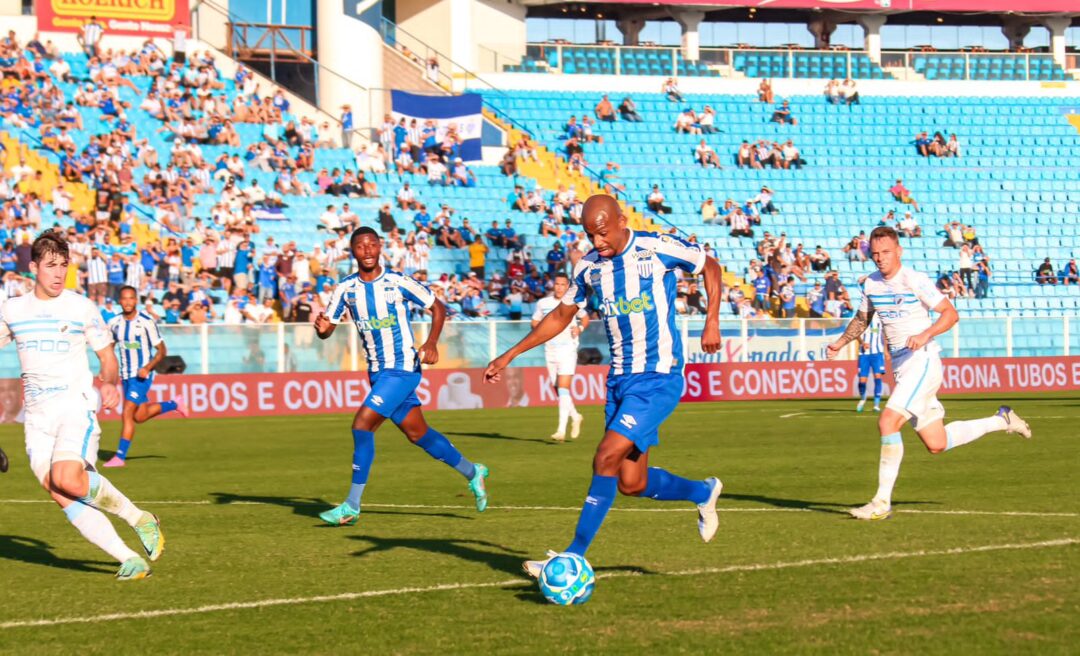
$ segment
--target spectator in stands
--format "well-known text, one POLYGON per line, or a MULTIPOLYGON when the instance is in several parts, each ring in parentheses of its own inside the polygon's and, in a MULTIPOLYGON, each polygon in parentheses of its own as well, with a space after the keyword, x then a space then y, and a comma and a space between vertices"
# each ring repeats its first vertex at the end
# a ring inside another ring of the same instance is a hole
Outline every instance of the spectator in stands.
POLYGON ((630 96, 625 96, 619 106, 618 110, 623 119, 629 122, 640 122, 643 120, 641 116, 637 111, 636 104, 630 96))
POLYGON ((351 149, 352 139, 352 134, 354 130, 354 119, 350 104, 346 104, 342 106, 342 111, 339 119, 341 126, 341 147, 347 149, 351 149))
POLYGON ((798 148, 794 145, 792 140, 788 139, 780 148, 781 154, 780 164, 782 168, 787 169, 795 168, 796 169, 801 169, 805 166, 806 162, 801 158, 801 154, 798 148))
POLYGON ((860 233, 859 235, 853 236, 849 242, 843 247, 842 252, 846 254, 849 262, 865 262, 867 258, 863 248, 865 233, 860 233))
POLYGON ((829 270, 831 266, 831 258, 828 252, 824 250, 821 245, 817 245, 814 253, 810 254, 809 258, 811 263, 811 269, 816 272, 823 272, 829 270))
POLYGON ((700 134, 701 130, 697 122, 696 117, 692 109, 687 108, 677 116, 674 126, 675 132, 681 134, 700 134))
POLYGON ((752 303, 752 308, 768 312, 771 310, 771 300, 772 282, 769 276, 763 271, 758 271, 755 278, 751 281, 755 294, 752 303))
POLYGON ((652 211, 661 214, 671 214, 672 208, 665 204, 665 197, 662 191, 660 191, 659 186, 654 184, 651 192, 647 198, 647 207, 652 211))
POLYGON ((952 221, 943 227, 946 237, 943 246, 955 248, 959 249, 964 245, 965 241, 963 235, 963 225, 956 221, 952 221))
POLYGON ((501 231, 503 239, 503 245, 507 248, 518 250, 522 249, 523 245, 515 230, 512 226, 512 221, 509 219, 505 219, 505 224, 501 231))
POLYGON ((604 94, 599 102, 594 109, 595 116, 598 120, 606 122, 615 122, 617 119, 616 111, 609 99, 608 95, 604 94))
POLYGON ((718 169, 722 168, 718 155, 712 147, 708 145, 703 138, 695 149, 695 161, 700 164, 703 168, 707 168, 713 166, 718 169))
POLYGON ((604 169, 600 172, 599 177, 600 183, 607 193, 613 193, 614 190, 625 194, 625 185, 617 181, 619 174, 620 166, 612 161, 608 161, 604 169))
POLYGON ((913 142, 918 153, 924 157, 929 157, 931 153, 930 149, 934 141, 929 137, 927 132, 924 131, 917 134, 913 142))
POLYGON ((834 105, 839 103, 841 98, 840 95, 840 82, 836 79, 832 79, 827 82, 824 90, 824 94, 826 99, 829 103, 834 105))
POLYGON ((920 212, 921 211, 918 203, 911 195, 910 191, 903 185, 902 179, 897 179, 895 185, 888 190, 895 200, 902 203, 912 205, 916 212, 920 212))
POLYGON ((762 79, 758 88, 758 101, 770 105, 774 104, 774 94, 771 83, 771 80, 767 79, 762 79))
POLYGON ((861 104, 856 83, 853 79, 849 78, 844 81, 840 88, 840 95, 844 102, 850 107, 855 104, 861 104))
POLYGON ((757 205, 759 213, 776 214, 781 212, 772 202, 776 193, 767 186, 762 186, 759 194, 748 201, 753 205, 757 205))
POLYGON ((1074 258, 1070 260, 1063 268, 1060 273, 1060 279, 1062 283, 1066 285, 1071 284, 1080 284, 1080 270, 1074 258))
POLYGON ((417 209, 420 205, 416 198, 414 191, 410 188, 410 184, 407 180, 399 190, 396 195, 397 204, 400 209, 411 210, 417 209))
POLYGON ((959 271, 953 271, 951 274, 951 282, 957 298, 966 298, 974 295, 974 290, 967 286, 961 276, 959 271))
POLYGON ((728 221, 731 228, 730 235, 734 237, 746 237, 753 238, 754 234, 750 226, 750 221, 743 212, 741 208, 736 208, 728 217, 728 221))
POLYGON ((702 223, 706 225, 712 225, 720 222, 719 212, 711 196, 704 201, 700 207, 700 211, 702 223))
POLYGON ((977 281, 975 289, 975 298, 987 298, 989 289, 989 282, 992 272, 987 261, 981 260, 975 263, 977 277, 977 281))
POLYGON ((935 133, 928 148, 930 153, 931 154, 937 157, 941 157, 945 156, 946 146, 946 140, 941 132, 935 132, 935 133))
POLYGON ((84 51, 88 59, 96 59, 99 55, 99 47, 101 39, 104 33, 104 26, 97 20, 96 16, 91 16, 87 22, 82 26, 77 37, 78 42, 84 51))
POLYGON ((944 148, 944 157, 960 157, 960 145, 955 134, 951 134, 949 139, 944 148))
POLYGON ((793 319, 796 315, 796 296, 793 282, 786 282, 781 288, 779 293, 780 305, 780 318, 787 319, 793 319))
POLYGON ((972 254, 971 247, 966 244, 961 246, 958 255, 958 274, 965 287, 973 292, 974 288, 973 276, 975 272, 974 260, 972 254))
POLYGON ((805 296, 810 318, 820 318, 824 316, 825 310, 825 294, 820 281, 815 281, 814 286, 807 291, 805 296))
POLYGON ((1047 257, 1039 267, 1036 272, 1036 282, 1041 285, 1050 284, 1057 284, 1057 275, 1049 257, 1047 257))
POLYGON ((754 150, 750 145, 749 141, 744 140, 739 146, 739 150, 735 154, 735 163, 740 169, 746 166, 756 169, 760 169, 761 167, 754 158, 754 150))
POLYGON ((669 101, 678 102, 684 102, 684 98, 678 87, 676 79, 673 77, 669 77, 665 81, 662 87, 662 92, 669 101))
POLYGON ((780 105, 775 108, 770 121, 778 123, 781 125, 789 124, 793 126, 797 125, 797 119, 794 117, 789 104, 789 101, 785 99, 780 105))
POLYGON ((905 211, 904 216, 897 224, 897 230, 900 235, 910 238, 921 237, 922 235, 921 228, 910 211, 905 211))
POLYGON ((697 123, 700 133, 705 134, 711 134, 720 133, 719 129, 715 127, 715 120, 716 116, 715 112, 710 105, 705 105, 701 114, 697 116, 697 123))
POLYGON ((547 268, 547 273, 551 276, 564 272, 567 259, 565 249, 560 241, 555 241, 552 247, 548 252, 546 256, 547 268))

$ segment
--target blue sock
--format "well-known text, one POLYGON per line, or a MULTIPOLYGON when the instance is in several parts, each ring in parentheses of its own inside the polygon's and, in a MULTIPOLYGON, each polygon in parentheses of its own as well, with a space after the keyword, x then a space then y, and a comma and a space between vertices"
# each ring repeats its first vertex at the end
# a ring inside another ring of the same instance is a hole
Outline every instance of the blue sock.
POLYGON ((880 378, 876 378, 874 386, 874 398, 875 406, 879 405, 883 389, 883 380, 880 378))
POLYGON ((169 400, 161 403, 161 413, 159 414, 164 414, 168 412, 175 411, 177 407, 177 402, 169 400))
POLYGON ((119 459, 123 460, 125 459, 131 444, 131 440, 129 439, 121 438, 115 455, 119 459))
POLYGON ((659 468, 649 467, 647 473, 648 477, 646 487, 639 495, 657 500, 686 500, 698 504, 703 503, 708 500, 711 490, 710 486, 704 481, 699 480, 695 481, 683 478, 659 468))
POLYGON ((82 497, 79 501, 92 506, 92 500, 99 490, 101 483, 101 476, 95 471, 88 471, 88 491, 86 496, 82 497))
POLYGON ((352 429, 354 445, 351 485, 346 502, 352 509, 359 510, 361 497, 366 484, 374 457, 374 432, 352 429))
POLYGON ((858 382, 858 390, 860 398, 864 399, 866 398, 867 384, 863 379, 858 382))
POLYGON ((63 511, 69 521, 73 523, 76 519, 88 506, 81 502, 75 502, 64 508, 63 511))
POLYGON ((575 532, 575 538, 566 551, 583 556, 597 533, 614 501, 617 491, 617 477, 611 476, 602 476, 594 474, 586 499, 583 506, 575 532))
POLYGON ((416 446, 420 447, 432 457, 445 463, 455 469, 470 481, 475 475, 475 466, 463 456, 445 436, 430 427, 426 434, 416 442, 416 446))

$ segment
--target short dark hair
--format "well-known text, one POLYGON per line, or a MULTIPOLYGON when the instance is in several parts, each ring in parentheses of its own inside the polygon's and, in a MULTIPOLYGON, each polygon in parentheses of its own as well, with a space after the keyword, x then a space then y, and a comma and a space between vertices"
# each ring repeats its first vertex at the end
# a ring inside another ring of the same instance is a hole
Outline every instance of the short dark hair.
POLYGON ((363 235, 371 235, 378 239, 380 238, 378 232, 372 228, 367 226, 362 226, 355 229, 350 238, 350 246, 363 235))
POLYGON ((899 244, 899 236, 894 228, 887 226, 879 226, 870 233, 869 239, 870 243, 877 239, 890 239, 898 244, 899 244))
POLYGON ((562 278, 566 279, 569 283, 570 279, 569 275, 563 272, 558 272, 552 277, 553 281, 562 278))
POLYGON ((121 287, 118 293, 118 297, 126 291, 130 290, 138 299, 138 290, 134 287, 130 285, 126 285, 121 287))
POLYGON ((66 262, 70 262, 70 255, 68 243, 64 237, 51 230, 48 230, 40 234, 32 244, 31 255, 32 262, 39 263, 49 256, 56 256, 66 262))

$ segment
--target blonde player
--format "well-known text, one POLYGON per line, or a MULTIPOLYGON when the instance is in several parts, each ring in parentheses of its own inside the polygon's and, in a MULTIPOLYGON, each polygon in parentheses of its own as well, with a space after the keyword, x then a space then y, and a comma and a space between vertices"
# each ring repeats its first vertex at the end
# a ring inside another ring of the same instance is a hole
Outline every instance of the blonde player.
MULTIPOLYGON (((580 434, 583 417, 575 408, 570 390, 577 363, 579 336, 589 323, 588 317, 584 310, 579 310, 574 319, 559 335, 545 343, 545 359, 552 385, 557 388, 559 415, 558 429, 550 436, 554 441, 563 442, 566 438, 565 428, 568 418, 571 422, 570 439, 576 439, 580 434)), ((531 322, 533 329, 553 310, 560 306, 563 298, 570 286, 569 279, 566 275, 560 273, 555 276, 553 283, 553 294, 538 300, 531 322)))
POLYGON ((120 516, 134 529, 151 561, 158 559, 165 544, 157 517, 141 510, 94 469, 100 432, 96 414, 99 396, 94 388, 86 348, 94 349, 100 362, 100 403, 107 408, 118 406, 118 366, 111 337, 99 312, 90 299, 64 289, 69 263, 68 245, 62 236, 46 231, 33 242, 31 270, 35 277, 35 291, 6 302, 0 315, 0 348, 13 340, 16 344, 22 372, 25 409, 25 440, 32 471, 82 536, 122 563, 116 577, 121 580, 143 579, 151 573, 147 562, 125 544, 101 510, 120 516))
POLYGON ((1001 406, 995 415, 980 419, 943 424, 944 410, 936 395, 943 378, 940 348, 932 339, 951 329, 958 321, 958 312, 927 275, 901 266, 902 250, 895 230, 889 227, 877 227, 870 235, 871 257, 879 270, 865 279, 860 308, 842 336, 827 348, 827 359, 834 359, 845 345, 861 336, 875 313, 880 317, 896 383, 888 402, 878 421, 882 444, 877 493, 868 504, 850 510, 851 515, 861 520, 879 520, 891 517, 891 496, 903 456, 901 432, 904 423, 910 423, 930 453, 935 454, 970 443, 988 433, 1003 430, 1031 438, 1030 428, 1009 406, 1001 406), (934 322, 930 317, 931 310, 939 315, 934 322))

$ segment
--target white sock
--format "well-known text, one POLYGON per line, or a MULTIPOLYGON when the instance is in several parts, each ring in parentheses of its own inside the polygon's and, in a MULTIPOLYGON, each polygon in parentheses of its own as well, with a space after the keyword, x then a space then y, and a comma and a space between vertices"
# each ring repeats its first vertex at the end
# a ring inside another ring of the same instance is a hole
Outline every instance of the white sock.
POLYGON ((117 533, 108 518, 101 511, 77 501, 63 509, 71 524, 81 533, 84 538, 107 553, 121 563, 139 555, 127 546, 117 533))
POLYGON ((570 417, 573 406, 572 398, 570 396, 569 390, 562 388, 558 388, 558 403, 559 421, 557 433, 564 433, 567 421, 570 417))
POLYGON ((898 477, 900 467, 904 453, 904 448, 900 432, 882 436, 881 456, 879 467, 879 486, 874 498, 882 500, 891 506, 891 497, 894 485, 898 477))
POLYGON ((950 450, 976 440, 988 433, 1006 430, 1008 423, 1004 417, 996 415, 986 418, 964 421, 954 421, 945 426, 947 437, 946 450, 950 450))
POLYGON ((137 507, 107 479, 96 472, 92 471, 88 473, 90 480, 88 496, 80 500, 84 503, 97 509, 117 515, 134 528, 144 512, 137 507))

